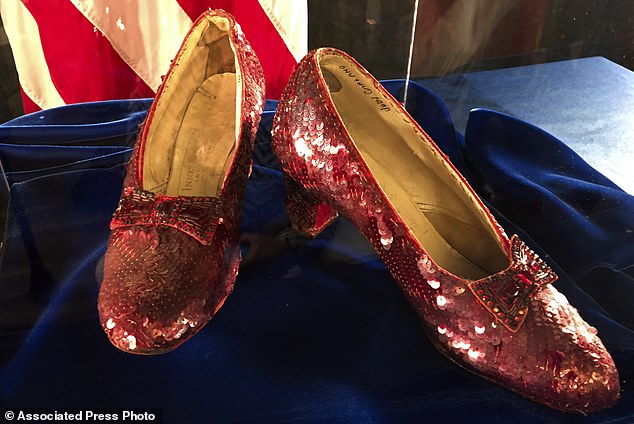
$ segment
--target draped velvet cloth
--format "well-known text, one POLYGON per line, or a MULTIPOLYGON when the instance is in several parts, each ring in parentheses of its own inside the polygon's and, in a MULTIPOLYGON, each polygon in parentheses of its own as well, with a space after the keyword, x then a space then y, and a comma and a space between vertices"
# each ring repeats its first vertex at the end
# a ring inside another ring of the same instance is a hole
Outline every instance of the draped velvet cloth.
MULTIPOLYGON (((286 224, 283 179, 271 150, 269 133, 275 103, 268 103, 256 142, 254 164, 242 213, 243 255, 249 258, 242 266, 233 292, 221 310, 199 334, 172 353, 146 358, 120 352, 109 344, 97 320, 96 301, 110 217, 118 202, 127 157, 150 100, 114 101, 74 105, 24 116, 0 126, 0 158, 11 190, 0 279, 0 406, 7 409, 19 407, 161 409, 164 422, 489 422, 634 422, 634 198, 596 171, 559 140, 529 123, 484 108, 470 113, 464 136, 454 128, 448 107, 432 92, 413 82, 409 88, 408 109, 489 204, 509 234, 519 233, 561 276, 555 284, 597 330, 620 370, 623 394, 615 408, 587 417, 566 414, 541 406, 466 372, 440 355, 425 337, 418 320, 383 265, 354 227, 342 218, 312 242, 280 242, 286 224)), ((400 96, 403 81, 387 81, 388 90, 400 96)))

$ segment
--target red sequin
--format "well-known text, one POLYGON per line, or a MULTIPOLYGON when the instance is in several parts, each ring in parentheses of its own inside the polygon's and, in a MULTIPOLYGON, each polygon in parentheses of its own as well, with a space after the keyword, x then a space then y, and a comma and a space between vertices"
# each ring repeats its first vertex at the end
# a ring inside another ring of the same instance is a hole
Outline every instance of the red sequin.
POLYGON ((614 362, 598 337, 596 330, 584 321, 563 295, 550 284, 556 278, 553 272, 514 236, 511 243, 502 229, 466 182, 420 127, 365 69, 345 53, 334 49, 319 49, 308 54, 298 65, 279 103, 273 126, 273 147, 285 172, 294 181, 288 186, 291 190, 304 189, 304 194, 288 193, 289 216, 295 219, 295 225, 307 234, 314 234, 339 211, 349 218, 373 245, 420 318, 431 341, 442 353, 465 368, 531 399, 562 410, 586 413, 609 407, 618 400, 620 387, 614 362), (506 252, 509 267, 501 272, 477 281, 468 281, 457 277, 436 264, 413 234, 380 187, 346 128, 346 124, 361 125, 379 117, 349 114, 355 122, 343 122, 335 107, 319 62, 330 56, 339 56, 351 80, 357 79, 356 91, 378 98, 377 113, 395 113, 417 133, 429 154, 427 160, 437 160, 436 166, 449 168, 449 179, 479 211, 489 232, 496 235, 500 251, 506 252), (325 203, 330 209, 315 210, 325 203), (325 218, 323 210, 330 210, 330 216, 325 218))
POLYGON ((222 203, 219 198, 201 197, 187 197, 183 196, 173 197, 159 195, 136 187, 124 191, 110 225, 111 230, 123 227, 142 225, 160 225, 174 227, 194 237, 202 244, 210 244, 218 224, 224 220, 221 215, 222 203))
POLYGON ((503 325, 512 332, 517 332, 526 318, 531 300, 542 286, 546 284, 553 283, 557 278, 556 274, 530 249, 521 241, 517 235, 513 235, 511 239, 511 263, 509 267, 501 272, 482 279, 469 283, 469 287, 473 293, 490 313, 503 325))
MULTIPOLYGON (((228 32, 235 54, 235 63, 242 77, 238 82, 241 94, 240 132, 233 159, 218 197, 172 197, 143 190, 141 167, 145 140, 145 131, 140 131, 127 171, 120 203, 111 223, 111 233, 104 263, 104 277, 99 296, 98 305, 101 324, 112 343, 120 349, 131 353, 154 354, 172 350, 201 329, 222 305, 232 290, 239 266, 239 221, 242 201, 250 167, 254 140, 259 123, 264 102, 264 80, 259 61, 232 16, 221 10, 207 11, 195 22, 194 27, 213 17, 226 18, 230 27, 228 32)), ((163 92, 171 88, 162 85, 146 119, 150 121, 163 92)), ((170 75, 179 65, 182 46, 163 83, 170 82, 170 75)))

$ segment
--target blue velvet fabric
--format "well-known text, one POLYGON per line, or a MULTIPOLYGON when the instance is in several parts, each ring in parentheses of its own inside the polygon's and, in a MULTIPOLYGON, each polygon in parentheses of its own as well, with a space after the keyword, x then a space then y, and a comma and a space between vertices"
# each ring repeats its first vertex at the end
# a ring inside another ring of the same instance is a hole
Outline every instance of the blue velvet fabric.
MULTIPOLYGON (((0 405, 4 408, 28 407, 75 408, 159 408, 168 423, 255 422, 335 422, 368 423, 443 422, 589 423, 634 421, 633 252, 634 204, 632 198, 590 167, 557 139, 526 123, 492 111, 473 111, 464 137, 455 130, 447 108, 437 96, 418 84, 410 85, 408 108, 490 205, 509 233, 517 232, 552 264, 560 277, 556 285, 597 329, 619 367, 624 391, 617 407, 588 417, 562 413, 534 403, 462 370, 439 354, 423 334, 420 322, 369 245, 346 219, 340 219, 315 240, 291 247, 276 238, 285 221, 283 177, 268 144, 274 104, 268 104, 256 142, 254 165, 243 210, 244 261, 234 291, 218 314, 201 332, 174 352, 150 358, 122 353, 108 343, 96 316, 96 301, 109 218, 118 200, 127 156, 150 100, 120 101, 70 106, 27 116, 0 126, 0 157, 11 187, 5 250, 0 275, 0 405)), ((403 81, 387 81, 386 86, 397 96, 403 89, 403 81)))

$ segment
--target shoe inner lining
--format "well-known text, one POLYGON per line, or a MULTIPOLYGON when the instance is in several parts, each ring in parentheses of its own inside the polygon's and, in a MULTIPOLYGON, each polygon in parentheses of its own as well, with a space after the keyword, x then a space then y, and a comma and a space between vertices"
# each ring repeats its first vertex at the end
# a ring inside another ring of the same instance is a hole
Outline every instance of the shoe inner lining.
POLYGON ((161 93, 148 129, 143 160, 142 188, 156 193, 171 196, 217 196, 221 189, 238 140, 237 132, 241 97, 238 85, 239 73, 232 44, 229 38, 230 24, 226 18, 212 17, 199 24, 187 38, 161 93))
POLYGON ((365 77, 354 63, 342 57, 326 54, 320 56, 320 66, 335 106, 360 153, 372 172, 381 188, 420 244, 437 264, 453 274, 466 279, 475 280, 500 271, 508 266, 508 259, 498 241, 494 231, 475 199, 466 189, 456 174, 434 153, 426 136, 416 131, 387 95, 375 88, 369 78, 365 77))

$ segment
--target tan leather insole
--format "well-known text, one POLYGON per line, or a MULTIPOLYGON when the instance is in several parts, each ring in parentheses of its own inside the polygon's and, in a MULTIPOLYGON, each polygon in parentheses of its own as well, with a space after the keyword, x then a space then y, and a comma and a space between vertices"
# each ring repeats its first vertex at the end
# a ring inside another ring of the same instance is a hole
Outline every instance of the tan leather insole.
POLYGON ((208 196, 218 192, 224 178, 225 164, 229 159, 235 145, 236 136, 235 125, 235 93, 236 75, 231 72, 211 76, 196 91, 185 112, 175 143, 175 148, 166 191, 167 196, 208 196))
POLYGON ((393 103, 375 89, 367 78, 363 77, 353 64, 337 56, 324 56, 320 63, 325 79, 331 88, 331 93, 334 103, 357 147, 383 190, 414 235, 434 261, 447 270, 466 279, 479 279, 508 267, 508 260, 498 243, 491 227, 478 210, 474 202, 459 185, 458 181, 430 150, 426 143, 396 110, 393 103))
POLYGON ((217 196, 221 188, 237 142, 237 124, 240 94, 237 82, 239 70, 236 66, 235 53, 228 36, 229 23, 225 18, 215 17, 197 26, 187 39, 161 94, 157 101, 153 118, 148 129, 143 160, 143 189, 170 196, 199 196, 210 197, 217 196))

